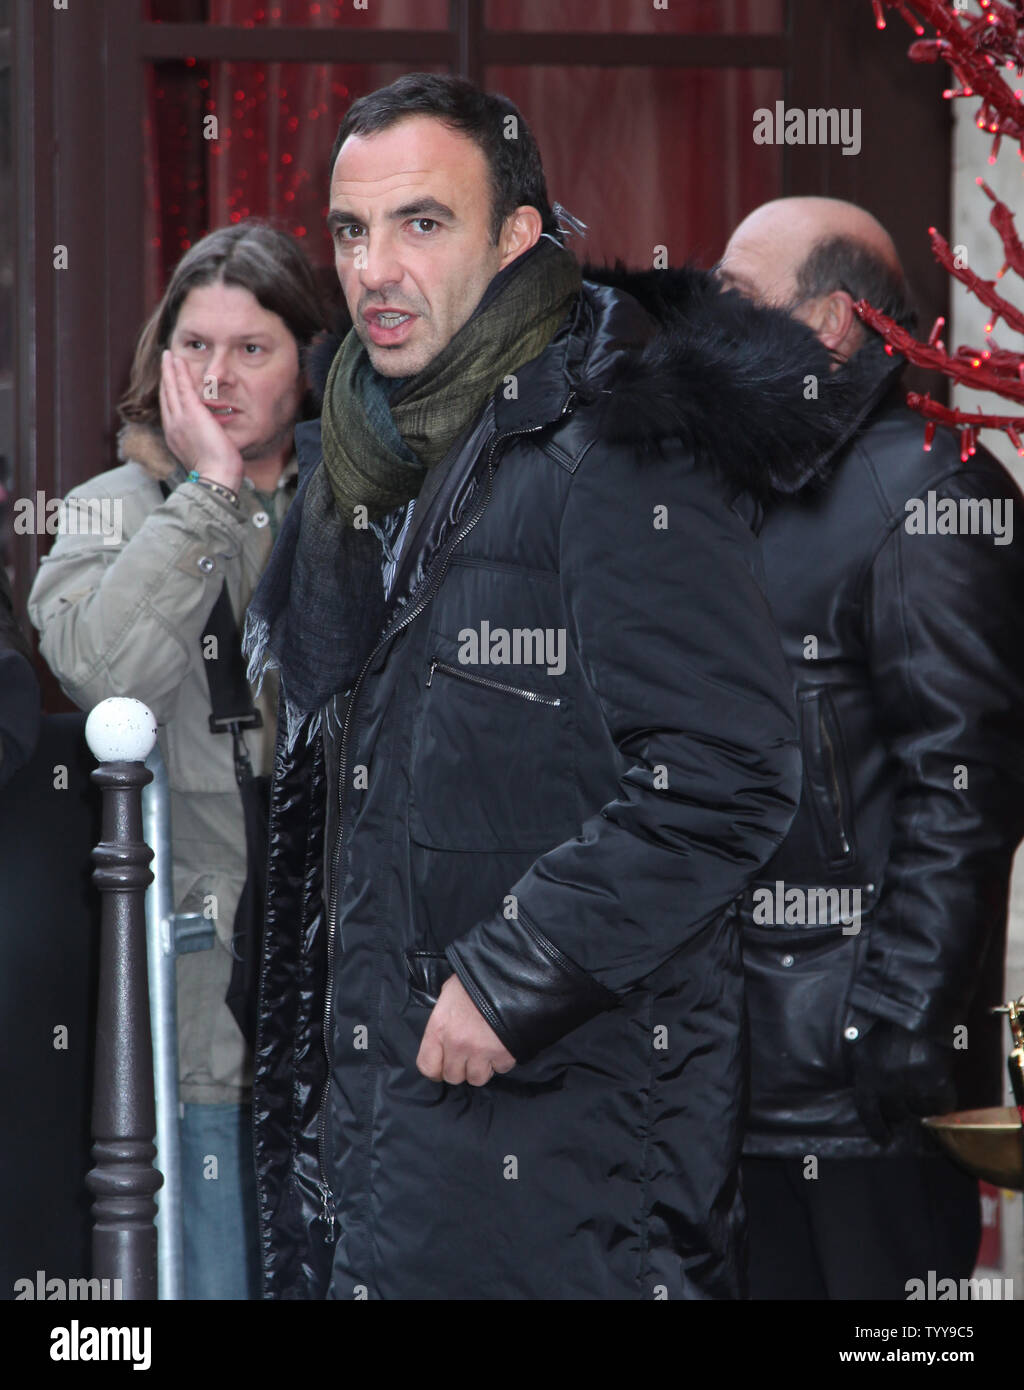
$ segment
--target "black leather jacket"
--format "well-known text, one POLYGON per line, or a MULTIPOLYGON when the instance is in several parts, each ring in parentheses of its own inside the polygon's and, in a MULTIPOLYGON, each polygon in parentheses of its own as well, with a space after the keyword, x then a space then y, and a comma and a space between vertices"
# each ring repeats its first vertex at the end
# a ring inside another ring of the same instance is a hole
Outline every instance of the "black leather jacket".
MULTIPOLYGON (((381 634, 352 690, 331 701, 312 740, 278 751, 272 798, 270 880, 254 1096, 265 1294, 276 1298, 411 1298, 710 1298, 739 1294, 742 1215, 737 1179, 745 1089, 742 973, 733 902, 782 841, 795 809, 800 775, 790 680, 759 582, 758 550, 736 487, 766 471, 801 473, 819 454, 829 429, 824 403, 802 407, 805 374, 827 372, 827 359, 807 330, 683 273, 691 315, 664 332, 628 293, 589 283, 548 349, 519 372, 515 400, 500 390, 420 495, 381 634), (454 971, 518 1064, 480 1089, 430 1083, 414 1067, 420 1040, 441 983, 454 971), (564 634, 564 658, 506 666, 464 661, 459 648, 484 623, 495 630, 564 634)), ((305 425, 296 436, 302 476, 320 460, 319 428, 305 425)))
MULTIPOLYGON (((947 1044, 962 1108, 1001 1103, 1005 1027, 986 1010, 1002 1000, 1008 883, 1013 853, 1024 830, 1024 541, 1013 534, 917 534, 906 503, 920 498, 926 527, 940 501, 996 499, 1015 525, 1024 522, 1021 496, 1008 473, 984 449, 962 462, 956 437, 940 429, 929 452, 923 450, 924 422, 906 408, 892 378, 866 430, 840 457, 826 486, 812 485, 771 507, 761 533, 768 594, 796 685, 804 769, 801 805, 786 841, 744 898, 744 946, 752 1045, 752 1103, 745 1153, 758 1154, 874 1155, 884 1152, 865 1131, 854 1106, 846 1029, 857 1025, 858 1010, 947 1044), (855 899, 832 900, 832 924, 781 926, 759 887, 776 897, 776 885, 860 890, 860 929, 837 918, 855 899)), ((918 1148, 925 1143, 915 1122, 898 1129, 885 1153, 918 1148)))

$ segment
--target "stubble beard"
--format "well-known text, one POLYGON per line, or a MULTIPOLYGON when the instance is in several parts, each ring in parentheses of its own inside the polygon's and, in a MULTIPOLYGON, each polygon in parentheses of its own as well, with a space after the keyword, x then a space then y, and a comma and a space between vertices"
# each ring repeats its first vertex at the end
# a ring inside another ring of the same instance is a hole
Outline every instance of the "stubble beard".
POLYGON ((281 421, 274 433, 265 439, 255 441, 239 450, 244 463, 257 463, 270 460, 283 454, 289 437, 294 430, 297 420, 298 404, 296 411, 285 420, 281 421))
MULTIPOLYGON (((357 326, 356 332, 368 355, 372 366, 379 375, 388 378, 412 377, 422 371, 437 354, 433 353, 424 361, 415 361, 402 365, 399 361, 399 355, 408 350, 408 344, 400 344, 393 347, 387 347, 374 343, 367 329, 357 326)), ((422 316, 418 316, 418 322, 424 321, 422 316)))

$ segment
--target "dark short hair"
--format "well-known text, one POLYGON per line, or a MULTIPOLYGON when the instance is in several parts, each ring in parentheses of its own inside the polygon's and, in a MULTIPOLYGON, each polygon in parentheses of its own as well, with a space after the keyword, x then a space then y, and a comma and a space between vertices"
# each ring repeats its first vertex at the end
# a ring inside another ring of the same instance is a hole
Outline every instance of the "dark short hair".
POLYGON ((118 406, 123 421, 158 425, 162 351, 168 346, 182 305, 191 290, 217 283, 249 290, 263 309, 280 316, 296 341, 301 367, 313 338, 326 327, 324 305, 316 277, 299 243, 288 233, 256 219, 249 219, 211 232, 188 250, 176 267, 160 302, 140 334, 132 366, 129 387, 118 406))
POLYGON ((331 171, 348 136, 375 134, 413 116, 430 116, 473 141, 484 154, 490 174, 492 200, 491 241, 496 245, 506 218, 520 205, 535 206, 542 218, 542 231, 563 242, 558 223, 550 205, 540 152, 529 126, 515 105, 501 94, 484 92, 465 79, 451 75, 412 73, 355 101, 342 120, 331 154, 331 171))
POLYGON ((826 295, 838 289, 845 290, 855 300, 864 299, 909 332, 916 332, 918 316, 908 284, 902 271, 896 270, 863 243, 848 236, 837 235, 825 238, 816 243, 796 273, 796 303, 826 295))

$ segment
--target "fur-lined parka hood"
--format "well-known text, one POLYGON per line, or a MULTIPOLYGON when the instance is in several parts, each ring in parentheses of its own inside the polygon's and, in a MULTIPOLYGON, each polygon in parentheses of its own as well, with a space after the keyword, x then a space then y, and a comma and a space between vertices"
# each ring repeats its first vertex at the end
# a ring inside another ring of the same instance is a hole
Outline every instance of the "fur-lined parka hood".
POLYGON ((902 359, 887 357, 881 340, 874 337, 839 370, 812 330, 783 310, 758 306, 733 289, 723 289, 712 274, 691 267, 633 272, 617 263, 614 268, 584 266, 584 281, 629 293, 654 320, 658 328, 639 351, 625 354, 610 384, 604 423, 609 439, 616 442, 636 441, 646 451, 670 436, 682 440, 699 460, 732 484, 762 498, 772 492, 790 493, 822 479, 838 453, 862 425, 905 367, 902 359))
MULTIPOLYGON (((836 372, 827 351, 809 328, 783 311, 755 305, 734 290, 723 289, 711 273, 691 267, 635 272, 618 263, 613 267, 583 266, 584 295, 602 328, 600 349, 579 364, 578 397, 601 409, 601 429, 608 441, 632 445, 642 455, 658 451, 667 440, 678 440, 730 487, 764 498, 775 492, 789 493, 818 480, 902 371, 902 359, 887 357, 874 339, 836 372), (621 296, 628 295, 643 313, 622 314, 621 296), (615 315, 625 327, 620 340, 614 330, 615 315)), ((313 392, 320 400, 332 360, 350 323, 346 315, 333 335, 325 335, 311 350, 308 368, 313 392)))
POLYGON ((133 422, 124 425, 119 431, 117 437, 117 457, 123 462, 133 461, 141 465, 150 476, 159 482, 170 478, 179 468, 179 461, 169 448, 162 430, 152 425, 133 422))

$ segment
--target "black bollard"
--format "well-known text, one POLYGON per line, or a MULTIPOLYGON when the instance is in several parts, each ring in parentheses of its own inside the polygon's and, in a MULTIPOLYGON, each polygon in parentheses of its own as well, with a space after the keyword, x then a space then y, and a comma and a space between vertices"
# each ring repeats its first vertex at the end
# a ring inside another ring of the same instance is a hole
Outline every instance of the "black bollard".
POLYGON ((153 854, 142 838, 141 790, 153 777, 143 762, 155 739, 155 721, 147 708, 135 700, 113 699, 95 707, 85 729, 90 748, 103 764, 90 775, 102 790, 102 840, 93 851, 93 879, 102 894, 102 928, 92 1124, 94 1166, 85 1179, 93 1196, 92 1278, 120 1280, 120 1297, 142 1301, 157 1298, 156 1192, 164 1180, 156 1168, 154 1084, 146 951, 145 892, 153 877, 148 866, 153 854), (139 761, 123 760, 126 752, 139 761))

